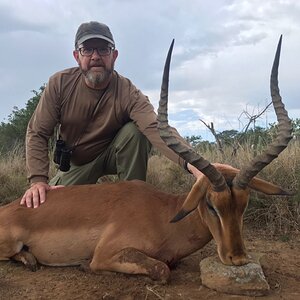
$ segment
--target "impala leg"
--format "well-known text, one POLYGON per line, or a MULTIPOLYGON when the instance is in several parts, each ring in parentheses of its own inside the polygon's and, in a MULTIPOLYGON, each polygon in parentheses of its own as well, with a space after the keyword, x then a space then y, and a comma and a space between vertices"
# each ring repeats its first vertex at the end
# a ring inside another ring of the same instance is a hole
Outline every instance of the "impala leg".
POLYGON ((103 255, 101 253, 97 253, 97 248, 94 254, 93 258, 90 264, 90 268, 92 272, 98 272, 102 270, 119 272, 123 273, 132 274, 139 274, 148 275, 151 279, 159 281, 166 283, 170 275, 170 270, 166 264, 158 260, 152 258, 134 248, 125 248, 111 257, 103 259, 103 255))
POLYGON ((29 252, 25 250, 25 247, 22 242, 18 241, 17 241, 8 234, 0 229, 0 260, 8 260, 12 259, 21 262, 32 271, 36 271, 37 269, 37 261, 35 257, 29 252))
POLYGON ((23 243, 19 241, 16 241, 11 235, 9 231, 5 230, 0 225, 0 261, 5 260, 9 260, 15 255, 21 251, 23 247, 23 243))
POLYGON ((36 260, 35 256, 31 253, 25 250, 21 250, 20 252, 11 257, 11 259, 22 262, 24 265, 32 271, 35 272, 38 268, 37 260, 36 260))

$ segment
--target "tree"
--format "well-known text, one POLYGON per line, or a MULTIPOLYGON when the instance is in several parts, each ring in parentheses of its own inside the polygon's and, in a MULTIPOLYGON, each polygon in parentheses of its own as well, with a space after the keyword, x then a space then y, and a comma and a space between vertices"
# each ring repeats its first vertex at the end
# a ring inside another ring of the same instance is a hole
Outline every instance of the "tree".
POLYGON ((223 145, 232 145, 233 141, 238 137, 238 131, 236 130, 225 130, 217 134, 218 138, 221 140, 223 145))
POLYGON ((209 124, 204 121, 205 120, 199 119, 211 132, 215 138, 217 143, 218 149, 221 152, 222 156, 224 155, 223 144, 214 128, 214 125, 212 121, 210 124, 209 124))
POLYGON ((14 145, 24 142, 26 133, 27 125, 40 99, 42 92, 44 91, 45 85, 40 87, 38 91, 33 90, 34 96, 27 101, 25 108, 19 109, 18 107, 14 107, 13 111, 8 117, 8 123, 1 122, 0 129, 0 151, 5 152, 10 151, 14 145))
POLYGON ((232 148, 232 156, 235 156, 237 153, 237 151, 241 144, 246 141, 250 142, 250 144, 257 145, 261 146, 264 142, 270 139, 265 138, 268 134, 266 130, 260 127, 256 127, 256 120, 260 118, 267 110, 272 104, 271 101, 264 109, 256 114, 251 114, 246 110, 243 111, 239 118, 240 119, 242 115, 245 115, 248 120, 248 122, 244 127, 241 132, 234 130, 226 130, 220 133, 217 133, 214 128, 213 123, 210 125, 206 123, 200 119, 200 120, 211 132, 215 138, 218 146, 218 149, 224 157, 224 153, 223 146, 226 145, 230 145, 232 148), (254 128, 249 130, 250 124, 254 124, 254 128), (264 134, 262 138, 262 133, 264 134))
POLYGON ((300 118, 296 118, 295 120, 292 120, 293 130, 293 135, 294 135, 296 139, 300 139, 300 118))
POLYGON ((198 145, 202 140, 202 138, 199 134, 198 136, 192 135, 191 137, 187 136, 186 138, 185 136, 186 141, 194 147, 198 145))

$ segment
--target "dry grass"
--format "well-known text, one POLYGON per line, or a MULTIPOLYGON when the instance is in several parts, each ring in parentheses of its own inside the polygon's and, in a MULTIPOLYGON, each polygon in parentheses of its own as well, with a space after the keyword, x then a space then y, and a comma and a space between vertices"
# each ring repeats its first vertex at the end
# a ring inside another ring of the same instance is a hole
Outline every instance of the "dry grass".
POLYGON ((165 157, 163 156, 153 155, 155 156, 150 157, 148 165, 147 181, 161 190, 171 193, 178 193, 176 194, 186 193, 190 190, 194 182, 194 178, 190 174, 174 163, 165 157))
MULTIPOLYGON (((270 231, 274 233, 286 234, 299 231, 300 217, 300 143, 293 141, 288 147, 280 156, 263 170, 258 176, 279 185, 283 187, 287 190, 296 192, 295 196, 291 197, 268 197, 262 194, 256 193, 251 193, 251 200, 245 218, 247 223, 260 228, 267 226, 270 231)), ((13 200, 22 195, 27 186, 25 164, 24 151, 23 147, 16 147, 8 155, 0 156, 0 204, 4 204, 13 200)), ((189 174, 178 166, 164 157, 157 155, 150 157, 147 177, 147 181, 162 190, 172 193, 184 193, 188 192, 194 182, 194 178, 189 174)), ((237 167, 244 165, 254 156, 251 147, 247 146, 242 149, 240 149, 236 157, 231 156, 231 148, 224 149, 226 154, 223 157, 218 151, 214 151, 210 148, 204 149, 201 154, 207 159, 213 162, 217 162, 228 163, 237 167)), ((106 177, 101 181, 111 180, 115 181, 115 177, 106 177)), ((52 163, 50 173, 55 174, 55 167, 52 163)))
MULTIPOLYGON (((287 235, 291 232, 300 232, 300 145, 299 141, 293 141, 277 159, 260 172, 259 177, 278 185, 289 191, 296 193, 291 197, 267 196, 263 194, 254 192, 251 193, 251 198, 248 209, 245 216, 245 222, 252 227, 261 228, 268 228, 268 231, 274 234, 281 234, 287 235)), ((188 192, 194 181, 192 177, 173 163, 163 157, 155 156, 150 158, 147 180, 159 188, 171 193, 188 192)), ((253 150, 248 144, 242 148, 240 148, 237 156, 231 156, 232 150, 230 147, 224 149, 225 156, 218 151, 214 151, 210 148, 202 149, 201 155, 212 162, 219 162, 229 164, 238 168, 248 163, 253 157, 253 150)))
MULTIPOLYGON (((269 231, 275 234, 287 234, 291 231, 299 231, 300 227, 300 146, 299 141, 294 141, 279 155, 280 156, 259 173, 259 177, 283 187, 285 190, 296 193, 293 197, 265 196, 265 195, 253 192, 251 196, 251 200, 246 215, 245 220, 253 226, 260 228, 267 226, 269 231)), ((241 166, 247 163, 253 156, 251 149, 243 149, 239 154, 236 161, 231 162, 232 165, 241 166)))
POLYGON ((27 185, 26 174, 25 162, 24 149, 22 146, 16 146, 10 153, 0 156, 0 204, 8 203, 13 200, 22 195, 27 185))

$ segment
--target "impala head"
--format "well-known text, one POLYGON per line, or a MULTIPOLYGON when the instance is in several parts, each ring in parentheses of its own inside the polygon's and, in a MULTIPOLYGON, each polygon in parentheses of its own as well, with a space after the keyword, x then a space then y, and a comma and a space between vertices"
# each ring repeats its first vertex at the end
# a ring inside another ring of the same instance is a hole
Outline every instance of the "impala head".
POLYGON ((180 210, 171 222, 177 222, 196 209, 197 209, 202 219, 210 231, 217 244, 219 257, 224 264, 242 265, 248 262, 247 256, 242 236, 243 216, 249 201, 249 196, 250 188, 271 195, 291 195, 280 188, 280 187, 255 177, 261 170, 279 155, 287 146, 291 138, 292 127, 291 122, 285 109, 279 93, 278 82, 278 71, 281 43, 281 36, 280 38, 275 57, 271 74, 271 93, 273 105, 277 116, 278 124, 278 134, 277 138, 261 155, 256 157, 246 166, 239 170, 227 165, 217 164, 212 164, 192 149, 192 147, 175 138, 169 129, 167 109, 169 72, 172 49, 174 44, 174 39, 170 47, 166 61, 164 70, 158 114, 158 127, 162 138, 169 147, 186 161, 197 168, 204 175, 197 179, 180 210))

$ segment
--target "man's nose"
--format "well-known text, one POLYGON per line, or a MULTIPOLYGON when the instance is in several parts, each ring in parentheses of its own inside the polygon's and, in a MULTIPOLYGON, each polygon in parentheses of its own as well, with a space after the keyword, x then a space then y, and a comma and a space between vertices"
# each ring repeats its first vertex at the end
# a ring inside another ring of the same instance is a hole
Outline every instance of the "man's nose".
POLYGON ((93 50, 92 57, 90 57, 94 60, 98 60, 103 58, 99 55, 97 48, 94 48, 93 50))

